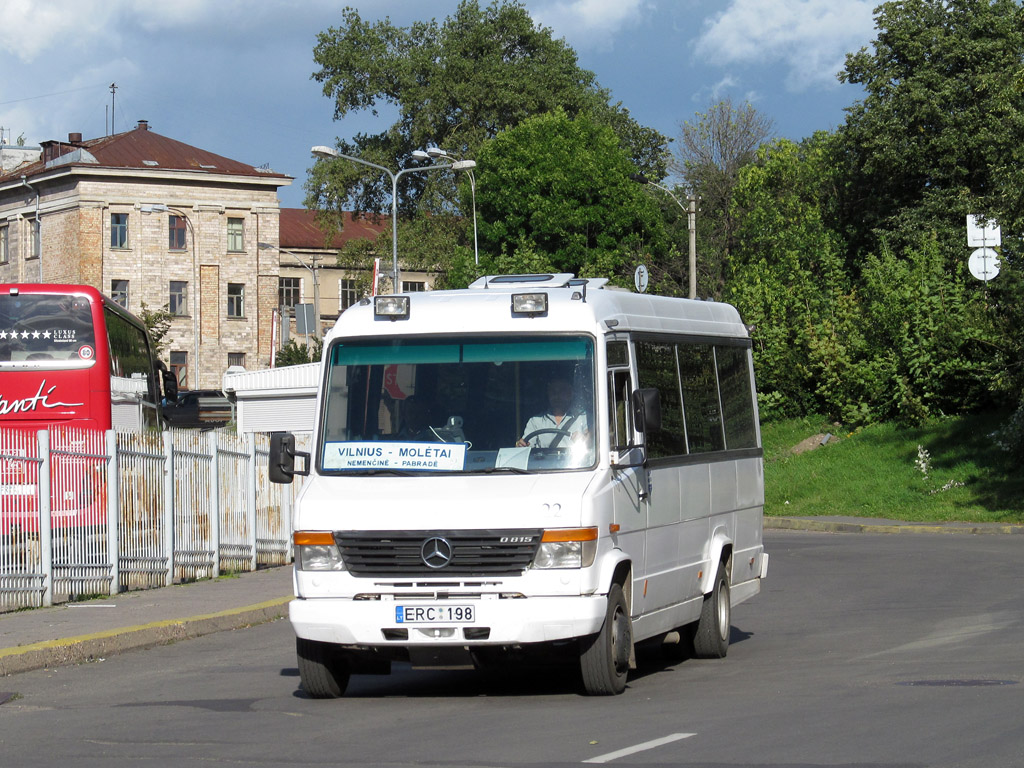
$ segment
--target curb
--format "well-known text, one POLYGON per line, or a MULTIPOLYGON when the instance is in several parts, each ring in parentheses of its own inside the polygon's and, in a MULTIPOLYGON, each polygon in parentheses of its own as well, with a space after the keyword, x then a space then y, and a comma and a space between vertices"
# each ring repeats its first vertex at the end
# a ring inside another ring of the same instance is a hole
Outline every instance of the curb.
POLYGON ((916 534, 958 534, 981 535, 1003 534, 1024 535, 1024 525, 985 524, 977 525, 959 523, 937 524, 901 523, 863 523, 807 518, 766 517, 762 518, 764 529, 795 530, 840 533, 916 534))
POLYGON ((84 663, 126 651, 147 648, 226 630, 239 629, 279 619, 287 616, 287 605, 293 598, 288 596, 244 607, 191 617, 157 621, 142 625, 116 628, 86 635, 41 642, 0 650, 0 676, 64 665, 84 663))

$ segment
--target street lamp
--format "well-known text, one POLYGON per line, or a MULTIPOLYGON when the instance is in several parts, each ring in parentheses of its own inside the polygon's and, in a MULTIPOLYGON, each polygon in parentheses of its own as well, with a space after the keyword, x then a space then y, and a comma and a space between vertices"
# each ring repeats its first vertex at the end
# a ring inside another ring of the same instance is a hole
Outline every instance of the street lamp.
POLYGON ((437 147, 430 147, 426 151, 418 150, 412 152, 412 156, 422 159, 429 158, 435 160, 439 157, 454 160, 450 166, 455 170, 467 170, 471 185, 472 207, 474 238, 474 248, 475 264, 479 267, 479 261, 477 231, 477 220, 475 204, 475 176, 473 170, 476 166, 476 162, 472 160, 455 160, 449 152, 437 147))
POLYGON ((406 173, 419 172, 449 168, 455 168, 455 164, 445 164, 401 169, 396 173, 385 167, 362 159, 341 153, 329 146, 313 146, 310 151, 314 156, 321 159, 344 159, 382 171, 392 180, 392 206, 393 260, 392 278, 393 282, 393 293, 400 293, 400 275, 398 263, 397 234, 398 214, 398 179, 406 173))
POLYGON ((201 389, 200 347, 201 348, 198 323, 199 313, 198 299, 199 289, 196 261, 196 252, 197 246, 193 224, 185 213, 181 210, 165 204, 144 204, 139 206, 142 213, 153 213, 157 212, 172 213, 183 219, 191 235, 192 245, 192 305, 194 348, 194 360, 195 374, 193 380, 192 389, 201 389))
POLYGON ((696 230, 695 226, 696 212, 696 196, 692 194, 687 194, 688 207, 685 207, 670 189, 650 180, 642 174, 638 173, 630 175, 630 179, 640 184, 653 186, 667 193, 687 215, 688 219, 689 243, 689 299, 696 299, 696 230))
POLYGON ((300 265, 311 272, 313 283, 313 298, 314 312, 316 319, 314 336, 318 339, 322 339, 320 320, 320 291, 318 277, 315 262, 315 257, 311 257, 312 267, 306 265, 298 254, 290 250, 284 249, 269 243, 262 242, 258 242, 258 248, 262 250, 275 250, 279 252, 293 256, 300 265))

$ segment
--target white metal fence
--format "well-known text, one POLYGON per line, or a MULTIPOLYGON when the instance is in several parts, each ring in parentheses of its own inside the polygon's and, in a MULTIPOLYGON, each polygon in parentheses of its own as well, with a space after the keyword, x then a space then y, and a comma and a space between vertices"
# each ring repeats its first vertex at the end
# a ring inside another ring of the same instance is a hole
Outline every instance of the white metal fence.
POLYGON ((291 561, 290 530, 294 486, 271 485, 267 479, 268 436, 170 430, 157 434, 54 428, 47 431, 0 429, 0 611, 42 606, 79 597, 160 586, 291 561))

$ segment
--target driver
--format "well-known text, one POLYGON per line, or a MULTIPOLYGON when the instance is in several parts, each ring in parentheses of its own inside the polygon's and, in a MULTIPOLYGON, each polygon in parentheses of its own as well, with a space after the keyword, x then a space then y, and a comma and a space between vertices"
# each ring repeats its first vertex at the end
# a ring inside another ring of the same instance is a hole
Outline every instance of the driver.
POLYGON ((584 439, 589 432, 586 414, 581 412, 574 413, 572 409, 573 397, 573 389, 570 382, 563 378, 554 378, 548 383, 547 392, 549 405, 548 412, 531 417, 527 422, 522 436, 517 442, 517 446, 524 447, 550 448, 562 445, 567 446, 570 438, 574 440, 584 439))

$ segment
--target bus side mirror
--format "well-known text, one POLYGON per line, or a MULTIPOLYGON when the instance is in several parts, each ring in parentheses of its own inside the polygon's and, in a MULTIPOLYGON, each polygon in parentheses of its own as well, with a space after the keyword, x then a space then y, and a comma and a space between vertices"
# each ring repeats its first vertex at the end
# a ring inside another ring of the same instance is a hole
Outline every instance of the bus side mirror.
POLYGON ((653 388, 636 389, 632 394, 633 422, 636 430, 646 434, 661 431, 661 416, 660 395, 657 389, 653 388))
POLYGON ((160 366, 160 371, 164 396, 169 402, 176 402, 178 394, 178 384, 176 375, 172 371, 168 371, 161 361, 160 366))
POLYGON ((271 482, 281 484, 290 484, 296 474, 304 476, 309 475, 309 452, 295 452, 295 439, 293 433, 279 432, 273 432, 270 439, 268 477, 271 482), (295 463, 296 456, 304 459, 304 467, 296 470, 295 463))

